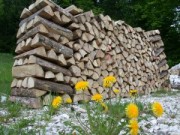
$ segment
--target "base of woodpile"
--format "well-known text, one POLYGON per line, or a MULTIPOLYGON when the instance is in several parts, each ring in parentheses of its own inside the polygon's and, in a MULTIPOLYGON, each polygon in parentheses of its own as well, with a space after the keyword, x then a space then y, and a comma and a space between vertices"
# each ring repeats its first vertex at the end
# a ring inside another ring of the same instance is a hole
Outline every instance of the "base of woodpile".
POLYGON ((133 28, 122 20, 116 21, 112 20, 108 15, 105 16, 101 14, 96 17, 92 11, 85 12, 73 5, 64 9, 57 5, 52 0, 37 0, 35 3, 24 9, 20 17, 21 21, 19 25, 19 29, 17 33, 17 46, 15 51, 18 55, 14 57, 15 61, 12 70, 13 80, 11 86, 12 90, 10 100, 14 102, 18 101, 32 108, 38 108, 51 102, 52 96, 49 95, 59 95, 63 97, 65 102, 67 98, 71 98, 73 102, 78 102, 84 100, 91 100, 91 96, 97 93, 102 94, 105 99, 116 97, 116 93, 112 91, 117 88, 121 91, 119 96, 128 97, 129 90, 133 89, 137 89, 141 95, 150 93, 156 89, 163 88, 169 88, 168 78, 169 78, 168 67, 164 50, 164 45, 159 30, 145 31, 140 28, 133 28), (102 85, 103 79, 108 76, 114 76, 117 80, 114 84, 111 91, 111 95, 108 95, 109 91, 103 88, 102 85), (75 84, 80 81, 89 81, 89 89, 84 93, 82 93, 75 91, 75 84))

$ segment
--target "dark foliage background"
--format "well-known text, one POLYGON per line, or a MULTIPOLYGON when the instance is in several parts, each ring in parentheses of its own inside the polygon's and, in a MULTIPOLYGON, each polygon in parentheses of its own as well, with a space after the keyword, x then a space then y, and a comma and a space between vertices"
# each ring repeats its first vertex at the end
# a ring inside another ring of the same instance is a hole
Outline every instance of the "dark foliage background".
MULTIPOLYGON (((93 10, 95 14, 102 13, 106 15, 110 15, 114 20, 123 20, 130 25, 134 27, 141 27, 146 31, 155 29, 159 29, 163 40, 165 45, 165 49, 167 56, 169 65, 171 66, 175 64, 180 63, 180 0, 53 0, 58 4, 64 8, 72 4, 73 4, 85 10, 83 11, 93 10)), ((34 0, 0 0, 0 52, 13 53, 16 45, 16 34, 18 29, 19 17, 24 7, 28 7, 34 0)))

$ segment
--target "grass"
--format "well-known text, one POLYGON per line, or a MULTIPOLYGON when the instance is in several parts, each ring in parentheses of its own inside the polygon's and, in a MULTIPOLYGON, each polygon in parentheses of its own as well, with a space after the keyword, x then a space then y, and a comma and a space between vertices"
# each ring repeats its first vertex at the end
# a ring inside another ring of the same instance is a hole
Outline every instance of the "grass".
POLYGON ((3 93, 9 95, 10 93, 10 85, 12 80, 12 76, 11 71, 13 63, 13 55, 4 53, 0 53, 0 94, 3 93))
POLYGON ((171 96, 178 95, 176 94, 180 93, 180 91, 175 91, 167 90, 169 91, 162 89, 159 90, 155 92, 151 93, 151 96, 156 97, 160 97, 171 96))

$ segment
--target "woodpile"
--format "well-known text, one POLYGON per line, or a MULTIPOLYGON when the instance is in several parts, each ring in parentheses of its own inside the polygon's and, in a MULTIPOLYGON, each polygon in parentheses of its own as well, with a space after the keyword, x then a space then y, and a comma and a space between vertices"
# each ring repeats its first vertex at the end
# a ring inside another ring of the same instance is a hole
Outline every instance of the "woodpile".
MULTIPOLYGON (((76 102, 83 100, 90 100, 91 96, 96 93, 101 93, 105 99, 110 97, 107 95, 109 90, 102 88, 102 82, 104 77, 111 75, 115 76, 117 80, 112 89, 121 89, 120 96, 128 96, 129 89, 135 89, 139 90, 139 93, 149 93, 161 87, 169 87, 166 83, 168 79, 168 67, 161 38, 159 30, 150 31, 146 32, 140 28, 133 28, 123 21, 114 21, 107 15, 105 16, 101 14, 96 17, 92 11, 85 12, 73 5, 64 9, 49 0, 37 0, 35 3, 24 9, 20 17, 21 19, 18 32, 17 33, 17 46, 15 51, 17 54, 12 70, 12 74, 14 78, 11 85, 12 90, 10 100, 13 101, 19 101, 30 107, 37 108, 41 107, 43 102, 49 93, 54 93, 59 94, 65 98, 70 97, 76 102), (75 84, 80 80, 85 80, 89 82, 89 90, 84 93, 74 91, 75 84)), ((111 97, 116 97, 115 93, 111 90, 111 97)))

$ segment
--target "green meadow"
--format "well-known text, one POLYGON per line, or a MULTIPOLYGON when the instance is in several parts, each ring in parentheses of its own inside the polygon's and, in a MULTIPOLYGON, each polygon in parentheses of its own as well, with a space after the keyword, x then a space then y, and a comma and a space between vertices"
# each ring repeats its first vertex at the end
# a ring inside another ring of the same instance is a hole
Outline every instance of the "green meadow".
POLYGON ((13 63, 13 56, 12 54, 0 53, 0 94, 8 94, 9 96, 10 90, 10 86, 12 79, 12 75, 11 71, 13 63))

